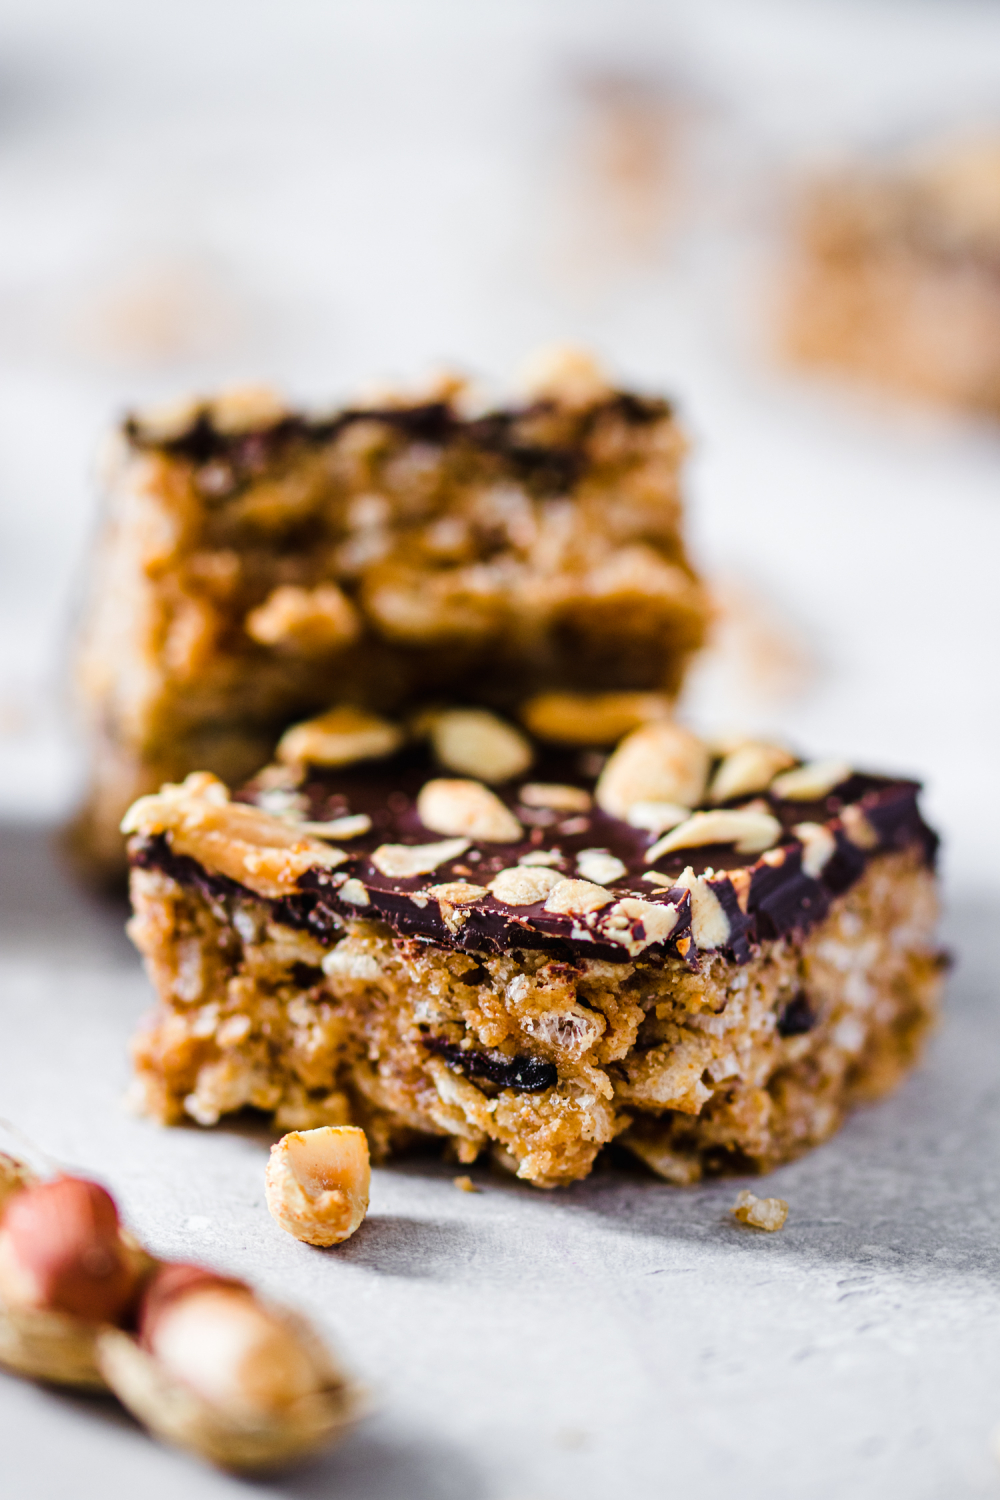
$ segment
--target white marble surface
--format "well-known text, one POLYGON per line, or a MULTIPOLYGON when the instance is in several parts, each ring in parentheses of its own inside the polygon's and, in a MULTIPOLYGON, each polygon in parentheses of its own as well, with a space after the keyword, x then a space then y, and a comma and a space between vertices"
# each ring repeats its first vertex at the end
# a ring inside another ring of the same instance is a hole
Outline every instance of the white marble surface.
POLYGON ((816 157, 962 125, 988 115, 1000 86, 1000 9, 990 5, 744 0, 595 4, 590 0, 412 0, 391 4, 186 0, 158 9, 94 0, 6 0, 0 25, 0 1110, 54 1153, 104 1177, 154 1246, 243 1271, 318 1317, 377 1394, 377 1414, 340 1452, 297 1475, 253 1485, 212 1474, 156 1447, 111 1408, 0 1378, 0 1493, 15 1498, 264 1494, 403 1500, 580 1500, 606 1495, 989 1497, 1000 1488, 990 1435, 1000 1420, 999 1020, 992 947, 1000 916, 996 644, 1000 638, 1000 432, 792 377, 768 362, 764 332, 781 193, 790 173, 816 157), (62 667, 94 504, 88 473, 101 428, 126 402, 226 378, 269 377, 317 401, 380 372, 413 376, 444 357, 502 379, 534 344, 553 337, 592 341, 623 375, 677 392, 696 443, 690 482, 698 552, 709 571, 740 580, 794 634, 812 664, 797 692, 739 679, 740 661, 722 657, 692 689, 691 711, 707 724, 735 717, 780 728, 807 746, 925 775, 931 813, 946 835, 950 938, 959 955, 946 1021, 924 1068, 892 1102, 856 1118, 833 1144, 773 1178, 792 1215, 780 1237, 750 1235, 728 1220, 732 1183, 681 1193, 638 1176, 605 1175, 548 1196, 483 1175, 481 1195, 458 1193, 447 1169, 419 1162, 376 1172, 370 1220, 340 1252, 313 1252, 283 1237, 262 1209, 263 1137, 231 1130, 162 1132, 122 1113, 126 1039, 149 996, 117 911, 72 889, 49 851, 50 830, 74 797, 80 756, 63 700, 62 667), (669 212, 629 238, 628 210, 599 155, 609 127, 593 79, 631 76, 633 95, 682 120, 669 212))

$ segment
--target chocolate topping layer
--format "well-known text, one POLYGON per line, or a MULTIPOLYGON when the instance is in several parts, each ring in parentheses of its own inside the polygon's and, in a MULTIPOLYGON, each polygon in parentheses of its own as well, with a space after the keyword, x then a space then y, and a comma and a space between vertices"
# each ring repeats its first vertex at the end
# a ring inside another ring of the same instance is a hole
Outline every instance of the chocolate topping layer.
MULTIPOLYGON (((756 943, 786 934, 803 932, 825 918, 832 900, 859 879, 868 861, 882 852, 917 847, 929 865, 934 862, 938 839, 920 817, 917 782, 856 773, 817 801, 790 801, 766 792, 726 804, 766 808, 782 826, 778 843, 761 854, 740 854, 731 843, 685 848, 645 863, 655 837, 593 807, 569 814, 522 803, 518 792, 525 782, 572 786, 592 794, 601 759, 598 753, 540 750, 530 773, 495 791, 523 825, 524 837, 510 845, 475 841, 428 873, 407 878, 385 875, 371 859, 381 845, 434 845, 442 835, 422 825, 416 809, 418 791, 439 772, 423 749, 410 748, 389 760, 329 772, 309 767, 299 788, 281 794, 252 782, 236 798, 275 813, 285 800, 289 815, 317 824, 364 812, 372 820, 369 832, 347 841, 328 836, 348 857, 335 869, 313 867, 299 880, 296 894, 268 902, 276 920, 332 939, 345 918, 369 917, 386 921, 398 934, 473 953, 538 948, 570 960, 584 957, 622 962, 640 954, 653 963, 669 952, 696 967, 699 949, 720 948, 734 961, 747 962, 756 943), (592 898, 601 896, 591 874, 594 851, 605 852, 624 865, 624 873, 606 882, 607 901, 593 910, 546 910, 546 895, 529 905, 508 905, 489 892, 456 901, 434 888, 461 882, 484 890, 503 869, 542 866, 566 881, 588 881, 592 898), (823 825, 832 837, 828 858, 816 874, 794 829, 804 823, 823 825), (699 916, 707 904, 716 917, 711 930, 699 916), (642 878, 653 871, 661 878, 656 884, 642 878)), ((172 850, 168 834, 132 840, 132 863, 157 868, 210 895, 242 894, 258 902, 262 898, 172 850)), ((791 1030, 806 1030, 809 1021, 791 1010, 786 1020, 791 1030)))
POLYGON ((199 465, 224 464, 229 482, 215 479, 215 487, 228 493, 304 447, 317 447, 335 441, 342 432, 359 423, 378 423, 395 430, 401 438, 437 447, 451 446, 474 456, 498 459, 536 494, 565 493, 579 480, 586 461, 578 446, 603 415, 616 412, 632 424, 641 425, 671 416, 671 405, 662 398, 642 397, 626 392, 609 392, 608 397, 577 413, 571 421, 573 432, 561 431, 558 439, 539 439, 537 424, 558 409, 553 401, 539 401, 528 406, 492 411, 478 418, 466 419, 447 400, 388 407, 347 409, 325 419, 301 414, 288 414, 248 432, 229 433, 214 426, 209 403, 194 414, 186 430, 166 440, 151 439, 144 432, 140 417, 128 416, 122 427, 133 448, 165 452, 199 465))

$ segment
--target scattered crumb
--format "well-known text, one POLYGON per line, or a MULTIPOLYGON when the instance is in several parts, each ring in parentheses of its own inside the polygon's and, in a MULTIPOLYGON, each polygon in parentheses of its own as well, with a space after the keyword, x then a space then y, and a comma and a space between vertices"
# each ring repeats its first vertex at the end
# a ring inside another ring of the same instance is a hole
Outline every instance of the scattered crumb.
POLYGON ((482 1191, 468 1175, 462 1175, 453 1179, 454 1186, 466 1193, 476 1193, 482 1191))
POLYGON ((999 1464, 1000 1462, 1000 1427, 997 1427, 994 1431, 991 1438, 991 1445, 994 1457, 999 1464))
POLYGON ((739 1194, 731 1211, 740 1222, 768 1232, 774 1232, 783 1228, 790 1208, 785 1200, 778 1198, 759 1198, 747 1190, 743 1190, 739 1194))
POLYGON ((565 1427, 559 1429, 554 1438, 560 1447, 571 1449, 579 1449, 585 1447, 588 1442, 588 1435, 585 1430, 575 1427, 565 1427))

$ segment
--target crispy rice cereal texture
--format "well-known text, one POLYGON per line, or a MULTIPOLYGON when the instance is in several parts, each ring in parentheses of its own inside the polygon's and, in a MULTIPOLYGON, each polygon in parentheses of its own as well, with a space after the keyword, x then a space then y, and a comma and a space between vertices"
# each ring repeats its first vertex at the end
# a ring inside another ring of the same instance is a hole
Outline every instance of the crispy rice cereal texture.
POLYGON ((477 955, 402 936, 370 917, 348 920, 330 943, 272 920, 271 908, 248 893, 206 894, 158 869, 134 868, 132 936, 143 955, 162 1003, 135 1045, 137 1103, 164 1122, 192 1119, 206 1126, 247 1104, 270 1113, 281 1130, 353 1122, 364 1126, 377 1158, 424 1136, 449 1138, 459 1162, 469 1163, 488 1148, 538 1186, 555 1186, 587 1175, 601 1146, 617 1138, 666 1179, 683 1184, 720 1169, 766 1170, 829 1137, 852 1104, 886 1093, 912 1063, 939 1000, 940 958, 933 945, 936 900, 932 875, 916 849, 880 853, 809 935, 764 941, 743 965, 707 951, 696 969, 672 956, 658 962, 555 961, 539 949, 477 955), (465 1049, 503 1059, 527 1054, 552 1066, 530 1090, 507 1087, 455 1065, 465 1049))
POLYGON ((681 533, 679 469, 685 445, 667 402, 617 393, 597 378, 561 389, 555 376, 523 406, 470 420, 459 415, 457 382, 426 398, 351 409, 321 421, 293 414, 259 392, 238 393, 128 420, 108 465, 108 500, 77 675, 94 745, 90 793, 75 828, 75 846, 93 864, 112 872, 124 864, 118 822, 133 798, 197 769, 212 771, 237 786, 265 762, 287 724, 339 702, 385 712, 433 695, 509 707, 536 691, 579 688, 678 692, 686 659, 702 642, 707 616, 706 596, 687 558, 681 533))

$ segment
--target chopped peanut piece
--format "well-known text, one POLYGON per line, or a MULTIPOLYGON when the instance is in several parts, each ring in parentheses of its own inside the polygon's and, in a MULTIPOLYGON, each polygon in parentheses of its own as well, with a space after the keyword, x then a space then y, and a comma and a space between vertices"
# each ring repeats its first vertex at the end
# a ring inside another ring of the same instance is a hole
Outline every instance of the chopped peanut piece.
POLYGON ((709 800, 717 803, 765 790, 777 774, 795 764, 795 758, 782 747, 762 742, 748 741, 734 748, 726 754, 715 772, 708 790, 709 800))
POLYGON ((635 803, 666 802, 686 807, 696 806, 704 791, 709 765, 708 749, 697 737, 680 725, 664 720, 647 723, 626 736, 608 760, 597 783, 594 797, 601 808, 614 817, 626 818, 635 803))
POLYGON ((283 736, 277 747, 277 759, 288 764, 311 764, 334 767, 372 759, 379 759, 394 753, 403 742, 404 734, 399 727, 378 716, 349 705, 340 705, 317 717, 292 726, 283 736))
POLYGON ((530 767, 533 757, 532 747, 522 733, 487 710, 479 709, 455 709, 436 715, 431 726, 431 740, 436 758, 449 770, 490 783, 502 783, 521 775, 530 767))
POLYGON ((836 787, 850 778, 853 773, 849 763, 835 760, 826 760, 808 763, 778 775, 772 782, 770 788, 772 795, 785 800, 813 801, 822 799, 836 787))
POLYGON ((603 693, 590 694, 549 692, 537 695, 521 706, 521 718, 530 731, 543 740, 570 745, 614 745, 625 735, 646 722, 669 718, 673 710, 672 700, 664 694, 635 692, 603 693))
POLYGON ((746 1189, 739 1193, 731 1212, 741 1223, 768 1232, 775 1232, 784 1227, 789 1211, 789 1205, 785 1200, 778 1198, 758 1198, 746 1189))
POLYGON ((426 782, 417 798, 418 815, 425 827, 444 835, 463 836, 488 842, 515 843, 523 836, 521 824, 500 799, 482 783, 473 780, 439 779, 426 782))
POLYGON ((363 1130, 353 1126, 325 1126, 310 1130, 290 1132, 272 1147, 266 1174, 266 1199, 271 1214, 283 1229, 303 1242, 323 1247, 340 1243, 355 1232, 365 1217, 369 1203, 370 1171, 368 1144, 363 1130))

